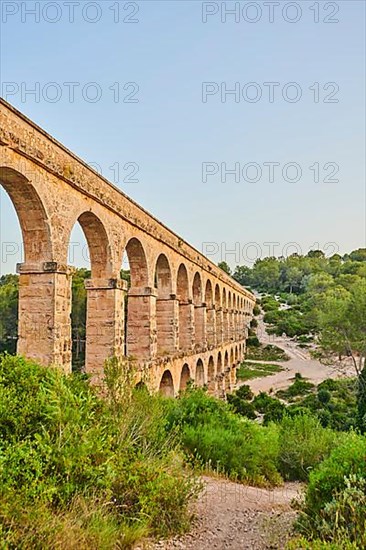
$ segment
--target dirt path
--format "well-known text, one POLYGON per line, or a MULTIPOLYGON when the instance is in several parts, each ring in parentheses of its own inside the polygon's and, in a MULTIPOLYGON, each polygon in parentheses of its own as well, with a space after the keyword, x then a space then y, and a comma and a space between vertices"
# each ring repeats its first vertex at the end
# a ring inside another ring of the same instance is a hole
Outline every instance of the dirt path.
MULTIPOLYGON (((290 357, 290 361, 278 362, 285 370, 266 377, 253 379, 242 383, 248 384, 254 393, 258 393, 261 391, 269 392, 271 388, 275 391, 289 387, 292 384, 295 373, 299 372, 310 381, 317 384, 328 378, 342 378, 355 375, 352 365, 346 365, 341 368, 335 365, 331 366, 325 365, 311 358, 307 350, 299 348, 294 341, 286 337, 278 337, 267 333, 262 315, 258 320, 257 335, 262 344, 272 344, 284 350, 290 357)), ((278 363, 274 361, 270 363, 278 363)))
POLYGON ((290 507, 292 500, 301 494, 301 485, 296 483, 287 483, 282 487, 270 490, 251 487, 220 479, 203 477, 204 489, 195 507, 196 520, 190 533, 182 537, 156 543, 147 547, 155 550, 159 549, 168 550, 176 549, 193 550, 252 550, 283 549, 286 541, 289 537, 296 514, 290 507))

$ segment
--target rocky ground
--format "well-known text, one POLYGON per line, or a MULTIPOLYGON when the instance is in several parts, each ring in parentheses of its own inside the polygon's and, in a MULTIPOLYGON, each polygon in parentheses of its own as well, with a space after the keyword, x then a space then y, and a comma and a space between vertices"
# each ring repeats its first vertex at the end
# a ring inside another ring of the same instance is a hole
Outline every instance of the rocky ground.
MULTIPOLYGON (((268 392, 271 390, 275 391, 289 387, 293 382, 294 377, 297 372, 316 385, 329 378, 335 378, 354 377, 355 373, 354 368, 350 361, 346 361, 341 364, 325 365, 316 360, 312 359, 308 350, 300 348, 296 342, 285 336, 278 337, 267 333, 265 325, 261 316, 258 321, 257 335, 261 343, 274 345, 284 350, 291 360, 283 362, 270 361, 271 364, 278 364, 282 366, 284 370, 267 377, 253 379, 242 383, 249 384, 255 395, 261 391, 268 392)), ((263 360, 259 362, 265 363, 263 360)))
POLYGON ((301 485, 297 483, 287 483, 282 487, 271 490, 246 486, 218 478, 203 477, 204 489, 195 507, 195 519, 191 532, 183 537, 177 537, 171 540, 154 543, 144 547, 153 550, 170 550, 174 549, 195 550, 252 550, 283 549, 291 533, 293 522, 297 513, 291 508, 291 502, 301 495, 301 485))

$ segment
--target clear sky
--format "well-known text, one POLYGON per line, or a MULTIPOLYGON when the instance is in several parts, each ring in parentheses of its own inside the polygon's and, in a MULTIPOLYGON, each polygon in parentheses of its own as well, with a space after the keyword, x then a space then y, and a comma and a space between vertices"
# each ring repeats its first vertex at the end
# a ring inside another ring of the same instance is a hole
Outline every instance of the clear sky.
MULTIPOLYGON (((2 96, 86 161, 99 167, 105 176, 185 239, 215 261, 225 260, 234 267, 264 255, 307 251, 315 246, 342 253, 365 245, 365 5, 364 1, 312 2, 213 2, 187 1, 15 2, 1 1, 1 72, 2 96)), ((13 271, 22 254, 3 254, 8 242, 21 243, 20 229, 9 198, 2 189, 0 199, 2 253, 1 272, 13 271)), ((74 231, 73 240, 81 239, 80 232, 74 231)))

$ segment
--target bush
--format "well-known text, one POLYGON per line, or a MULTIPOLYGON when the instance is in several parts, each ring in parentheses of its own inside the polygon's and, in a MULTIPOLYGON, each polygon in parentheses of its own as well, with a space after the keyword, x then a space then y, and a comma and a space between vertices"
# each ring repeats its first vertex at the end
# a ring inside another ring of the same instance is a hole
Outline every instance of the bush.
POLYGON ((310 475, 308 488, 306 494, 304 511, 312 527, 317 527, 317 518, 326 505, 332 501, 334 495, 345 489, 345 478, 355 475, 366 478, 366 437, 352 433, 342 435, 339 445, 335 447, 328 458, 310 475))
POLYGON ((316 418, 307 414, 299 414, 292 417, 285 415, 280 425, 279 442, 279 471, 285 479, 292 480, 299 480, 303 481, 307 480, 310 473, 320 462, 329 455, 336 442, 336 437, 333 431, 322 427, 316 418))
POLYGON ((170 414, 169 419, 171 427, 179 427, 182 435, 182 443, 189 460, 201 468, 206 468, 221 472, 233 479, 249 482, 258 485, 275 485, 281 483, 281 477, 278 472, 276 466, 278 451, 278 431, 276 426, 262 427, 250 421, 235 415, 227 404, 209 396, 201 389, 187 391, 180 399, 170 402, 170 414))
POLYGON ((126 369, 126 365, 110 365, 106 368, 108 384, 105 390, 105 399, 101 400, 85 378, 79 375, 66 376, 56 369, 42 367, 18 357, 2 356, 0 360, 0 530, 2 542, 8 547, 114 548, 118 546, 127 548, 128 543, 146 534, 167 535, 185 530, 189 523, 188 503, 196 490, 195 480, 183 468, 176 437, 166 431, 166 413, 164 400, 158 396, 151 397, 145 392, 135 391, 127 384, 118 386, 118 373, 126 369))
POLYGON ((302 396, 312 391, 315 386, 311 383, 305 380, 300 373, 295 373, 295 382, 285 390, 281 390, 277 391, 276 395, 280 398, 286 400, 292 400, 298 396, 302 396))
POLYGON ((302 511, 297 524, 298 529, 309 537, 319 538, 339 544, 348 541, 353 544, 352 548, 365 548, 366 542, 366 437, 352 433, 343 436, 340 444, 331 452, 330 456, 311 473, 302 511))

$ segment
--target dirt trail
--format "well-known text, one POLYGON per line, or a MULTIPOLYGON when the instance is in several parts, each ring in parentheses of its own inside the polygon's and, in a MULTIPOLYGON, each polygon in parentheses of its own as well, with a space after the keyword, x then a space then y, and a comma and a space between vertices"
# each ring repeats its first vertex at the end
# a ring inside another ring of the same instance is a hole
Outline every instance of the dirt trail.
POLYGON ((203 477, 204 489, 195 507, 195 519, 191 532, 183 537, 177 537, 171 540, 155 543, 146 548, 156 550, 160 549, 167 550, 177 549, 192 550, 252 550, 283 549, 286 541, 289 537, 296 514, 290 506, 293 499, 300 496, 301 490, 301 485, 296 483, 287 483, 282 487, 271 490, 251 487, 220 479, 203 477))
POLYGON ((310 381, 317 384, 328 378, 342 378, 355 375, 352 365, 346 365, 341 368, 335 365, 331 366, 325 365, 310 357, 309 351, 299 348, 294 341, 286 337, 278 337, 267 333, 262 315, 258 320, 257 336, 262 344, 272 344, 284 350, 290 357, 290 361, 280 362, 271 361, 271 363, 279 363, 285 370, 266 377, 254 379, 244 382, 249 385, 254 393, 258 393, 261 391, 269 392, 270 388, 275 391, 289 387, 293 381, 294 376, 296 372, 300 373, 310 381))

